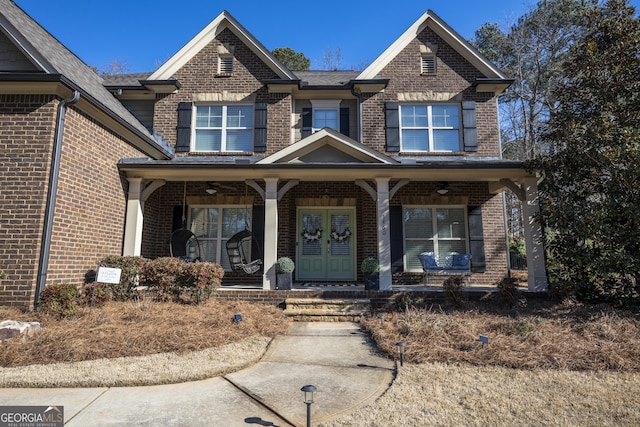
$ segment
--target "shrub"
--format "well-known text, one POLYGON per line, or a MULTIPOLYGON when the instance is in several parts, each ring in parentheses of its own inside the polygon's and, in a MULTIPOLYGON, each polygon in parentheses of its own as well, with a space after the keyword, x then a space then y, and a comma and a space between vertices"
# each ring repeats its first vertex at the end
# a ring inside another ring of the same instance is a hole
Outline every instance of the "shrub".
POLYGON ((458 276, 451 276, 444 280, 443 286, 445 301, 449 304, 456 306, 462 306, 464 303, 464 296, 462 291, 464 287, 464 283, 465 281, 464 277, 458 276))
POLYGON ((60 319, 67 317, 74 314, 79 306, 79 292, 75 285, 68 284, 53 284, 45 287, 40 296, 39 306, 40 310, 57 318, 60 319))
POLYGON ((373 273, 380 272, 380 265, 377 259, 373 257, 367 257, 362 261, 361 266, 361 271, 366 274, 369 273, 373 273))
POLYGON ((216 288, 220 285, 222 277, 224 276, 224 271, 220 265, 214 263, 204 262, 197 262, 193 263, 185 263, 177 282, 183 287, 178 292, 178 298, 183 302, 190 302, 199 303, 205 301, 212 296, 216 288))
POLYGON ((176 258, 168 257, 161 257, 145 262, 141 268, 141 280, 143 284, 149 287, 151 291, 155 292, 158 300, 163 301, 178 300, 180 292, 180 285, 179 280, 184 275, 183 271, 188 264, 176 258))
POLYGON ((113 255, 103 258, 100 262, 100 266, 104 267, 117 268, 121 269, 120 283, 116 284, 105 284, 108 291, 111 294, 111 298, 116 301, 125 301, 134 298, 134 289, 139 285, 140 275, 142 267, 148 260, 138 256, 117 256, 113 255))
POLYGON ((113 300, 112 288, 110 284, 98 283, 99 282, 94 282, 83 286, 82 293, 81 297, 86 305, 91 305, 93 299, 93 304, 97 306, 102 306, 105 302, 113 300))
POLYGON ((276 264, 276 273, 280 274, 293 272, 295 268, 295 264, 290 258, 286 257, 281 257, 277 259, 276 264))
POLYGON ((496 284, 496 289, 495 296, 499 303, 511 307, 518 306, 522 306, 526 304, 526 300, 521 295, 517 285, 518 279, 515 278, 505 277, 496 284))
POLYGON ((395 309, 402 312, 414 308, 418 305, 418 300, 413 298, 411 295, 402 293, 396 296, 394 302, 395 309))

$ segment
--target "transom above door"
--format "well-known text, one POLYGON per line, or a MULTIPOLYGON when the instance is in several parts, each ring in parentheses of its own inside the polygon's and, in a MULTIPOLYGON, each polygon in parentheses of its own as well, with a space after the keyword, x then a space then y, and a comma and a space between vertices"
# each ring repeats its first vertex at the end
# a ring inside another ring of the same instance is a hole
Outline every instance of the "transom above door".
POLYGON ((344 280, 352 281, 356 279, 355 260, 355 239, 354 212, 353 208, 306 208, 298 210, 297 228, 297 280, 310 280, 314 281, 329 280, 333 281, 344 280))

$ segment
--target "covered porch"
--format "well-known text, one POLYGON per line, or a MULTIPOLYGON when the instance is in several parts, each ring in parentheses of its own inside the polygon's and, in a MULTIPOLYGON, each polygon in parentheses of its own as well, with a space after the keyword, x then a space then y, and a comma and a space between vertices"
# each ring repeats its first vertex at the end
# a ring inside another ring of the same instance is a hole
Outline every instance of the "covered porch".
MULTIPOLYGON (((261 243, 262 271, 259 280, 247 279, 241 283, 260 283, 263 290, 276 290, 276 266, 277 257, 286 256, 296 260, 296 281, 304 283, 342 282, 357 283, 362 278, 358 267, 365 257, 375 257, 380 264, 379 287, 381 291, 391 291, 398 272, 416 275, 422 271, 416 256, 422 251, 434 251, 442 255, 451 252, 471 252, 472 280, 480 284, 490 284, 505 276, 509 268, 503 191, 510 188, 523 203, 529 291, 545 291, 547 282, 541 230, 534 218, 539 210, 537 198, 537 177, 524 169, 521 162, 487 158, 464 159, 456 156, 417 157, 389 157, 330 129, 326 128, 265 158, 205 157, 154 161, 135 159, 123 159, 118 166, 129 182, 128 200, 123 255, 161 255, 157 248, 168 231, 169 203, 174 205, 173 224, 182 204, 182 222, 187 219, 186 205, 229 207, 253 215, 254 233, 261 243), (207 190, 214 182, 222 190, 213 195, 207 190)), ((215 257, 208 259, 224 266, 227 261, 223 256, 223 236, 216 239, 215 257)), ((214 212, 218 222, 232 226, 237 219, 225 219, 220 210, 214 212)))

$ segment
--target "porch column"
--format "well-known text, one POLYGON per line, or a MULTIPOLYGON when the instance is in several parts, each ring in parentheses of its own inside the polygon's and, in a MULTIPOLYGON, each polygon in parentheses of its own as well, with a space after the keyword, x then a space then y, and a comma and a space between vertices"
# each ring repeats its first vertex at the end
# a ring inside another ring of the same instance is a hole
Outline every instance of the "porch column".
POLYGON ((278 178, 265 178, 265 196, 264 200, 265 204, 265 226, 263 262, 264 262, 263 289, 267 290, 271 289, 276 290, 276 275, 275 266, 277 258, 278 228, 278 178))
POLYGON ((143 178, 128 178, 129 188, 127 203, 127 209, 125 227, 123 250, 123 256, 141 256, 141 249, 143 225, 142 196, 143 178))
POLYGON ((542 238, 542 229, 540 224, 535 218, 538 214, 540 210, 538 199, 537 177, 524 178, 523 184, 523 188, 525 195, 525 199, 522 204, 523 209, 528 277, 528 290, 538 292, 547 291, 548 283, 546 273, 544 248, 542 238))
POLYGON ((389 185, 390 177, 375 178, 377 186, 377 205, 378 227, 378 259, 380 264, 379 285, 380 290, 392 290, 391 260, 391 248, 389 231, 390 227, 389 210, 389 185))

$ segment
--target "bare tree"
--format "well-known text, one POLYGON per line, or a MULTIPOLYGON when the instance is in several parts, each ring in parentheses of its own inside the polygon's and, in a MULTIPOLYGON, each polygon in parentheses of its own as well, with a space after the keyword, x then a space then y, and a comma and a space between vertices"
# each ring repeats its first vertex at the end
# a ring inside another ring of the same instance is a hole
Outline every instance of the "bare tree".
POLYGON ((342 60, 341 51, 339 47, 334 49, 333 52, 331 48, 327 48, 321 61, 317 61, 316 65, 319 70, 334 71, 342 69, 342 60))

